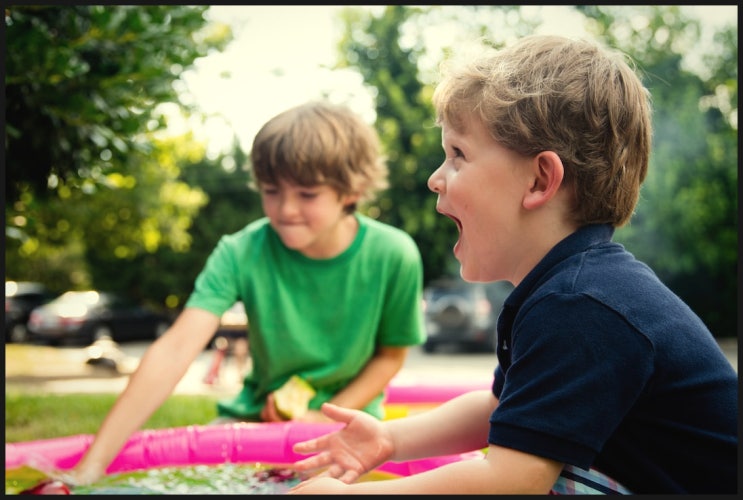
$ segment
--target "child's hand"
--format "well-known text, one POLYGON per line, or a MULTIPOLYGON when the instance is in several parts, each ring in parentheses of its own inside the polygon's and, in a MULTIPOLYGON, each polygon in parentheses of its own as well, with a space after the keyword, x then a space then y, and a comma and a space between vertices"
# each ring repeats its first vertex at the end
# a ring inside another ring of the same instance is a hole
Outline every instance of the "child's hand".
POLYGON ((346 409, 326 402, 322 407, 323 414, 331 419, 347 424, 342 429, 294 445, 293 451, 304 454, 317 453, 311 457, 296 462, 293 467, 296 471, 307 471, 328 468, 316 476, 319 478, 326 477, 335 478, 349 484, 355 481, 363 474, 374 469, 386 461, 392 456, 394 448, 391 438, 385 430, 383 423, 374 417, 362 411, 346 409))
MULTIPOLYGON (((275 405, 275 401, 272 392, 267 397, 265 405, 261 412, 260 417, 263 422, 281 422, 288 421, 278 411, 275 405)), ((333 422, 332 419, 324 415, 321 411, 315 410, 308 410, 304 415, 293 420, 304 422, 323 423, 333 422)))
POLYGON ((266 403, 261 411, 260 416, 261 420, 265 422, 282 422, 287 420, 280 415, 276 407, 274 398, 273 393, 269 393, 266 399, 266 403))
POLYGON ((49 469, 42 472, 39 468, 39 473, 46 476, 31 487, 19 492, 22 495, 71 495, 75 486, 91 484, 99 478, 100 474, 94 472, 86 473, 72 469, 73 470, 67 470, 49 469))
POLYGON ((329 420, 321 416, 320 412, 314 411, 315 415, 311 415, 307 416, 309 403, 316 393, 313 387, 306 381, 297 375, 293 375, 283 386, 267 395, 265 405, 261 412, 261 419, 266 422, 278 422, 292 420, 311 422, 326 422, 329 420))

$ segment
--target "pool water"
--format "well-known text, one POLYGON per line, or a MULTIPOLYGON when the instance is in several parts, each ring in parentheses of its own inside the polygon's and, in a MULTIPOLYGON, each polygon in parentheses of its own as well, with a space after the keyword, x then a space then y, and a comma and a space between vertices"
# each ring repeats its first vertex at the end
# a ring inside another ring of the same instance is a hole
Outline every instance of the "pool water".
MULTIPOLYGON (((72 488, 71 494, 80 495, 120 494, 143 495, 176 494, 250 494, 255 495, 284 494, 292 487, 300 482, 301 478, 285 465, 256 463, 250 464, 236 464, 226 463, 217 465, 198 465, 154 468, 107 475, 99 481, 88 486, 79 486, 72 488)), ((46 477, 44 473, 27 466, 6 470, 6 494, 17 494, 27 488, 31 488, 46 477)), ((379 471, 373 471, 361 477, 359 481, 383 480, 397 477, 396 475, 379 471)))
POLYGON ((278 470, 283 471, 288 469, 269 468, 258 464, 250 465, 224 464, 219 466, 209 465, 197 465, 185 467, 167 467, 113 474, 88 487, 76 487, 73 494, 106 494, 124 487, 127 494, 283 494, 300 481, 299 477, 291 471, 282 475, 269 476, 268 471, 278 470))

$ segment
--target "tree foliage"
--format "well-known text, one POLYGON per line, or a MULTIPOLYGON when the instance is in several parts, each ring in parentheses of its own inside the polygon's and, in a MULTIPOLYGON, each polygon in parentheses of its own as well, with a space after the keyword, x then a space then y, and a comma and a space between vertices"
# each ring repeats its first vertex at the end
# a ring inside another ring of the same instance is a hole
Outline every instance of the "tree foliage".
MULTIPOLYGON (((247 188, 246 156, 237 144, 230 154, 211 159, 191 135, 164 139, 158 134, 166 125, 161 106, 168 103, 195 113, 179 101, 180 75, 197 59, 224 47, 232 35, 227 27, 205 23, 206 6, 13 6, 6 8, 6 278, 39 280, 59 289, 93 285, 118 289, 176 307, 183 304, 204 261, 221 235, 235 231, 262 214, 258 197, 247 188)), ((589 30, 600 40, 629 54, 635 60, 652 95, 654 110, 654 143, 649 172, 633 222, 618 230, 615 238, 646 263, 701 316, 716 336, 737 334, 737 102, 738 62, 736 20, 715 34, 714 42, 703 55, 704 68, 689 67, 686 55, 700 44, 700 24, 677 6, 576 6, 589 30)), ((352 7, 344 10, 345 33, 339 43, 339 65, 357 69, 375 98, 376 123, 390 167, 390 188, 365 212, 412 234, 423 254, 425 283, 442 275, 459 273, 450 251, 457 237, 455 225, 435 212, 436 196, 428 190, 427 179, 444 158, 430 100, 438 64, 458 42, 483 34, 494 47, 534 31, 541 20, 530 6, 387 6, 374 12, 352 7)))
POLYGON ((7 184, 7 200, 16 200, 19 186, 27 187, 36 196, 48 194, 47 180, 52 173, 68 184, 79 184, 86 179, 97 183, 107 172, 116 172, 126 168, 126 158, 134 152, 147 153, 147 142, 141 134, 164 128, 164 119, 158 115, 157 105, 168 102, 179 103, 175 82, 179 76, 195 59, 223 46, 229 39, 230 31, 225 27, 212 33, 204 31, 206 6, 14 6, 6 9, 6 172, 15 182, 7 184))
POLYGON ((58 289, 92 286, 131 291, 147 269, 134 270, 128 264, 165 246, 182 251, 189 246, 188 226, 205 199, 203 193, 178 180, 180 162, 188 162, 190 156, 203 157, 203 149, 190 138, 177 146, 158 140, 158 134, 167 124, 159 106, 168 102, 188 113, 192 111, 179 103, 178 76, 197 59, 225 46, 232 34, 226 26, 208 25, 203 16, 206 6, 13 6, 6 8, 6 150, 6 278, 35 279, 58 289))
MULTIPOLYGON (((700 42, 700 22, 687 18, 678 6, 578 6, 587 26, 600 40, 629 54, 638 64, 652 94, 654 106, 654 143, 650 172, 641 193, 641 200, 631 225, 617 231, 617 239, 658 272, 659 276, 699 314, 717 336, 734 335, 737 328, 737 27, 733 24, 717 34, 716 43, 705 57, 707 74, 686 68, 684 55, 700 42)), ((358 68, 366 83, 377 91, 377 127, 390 154, 392 188, 380 203, 380 218, 399 226, 413 235, 423 253, 426 280, 454 271, 450 249, 457 236, 454 226, 434 211, 435 197, 426 188, 427 177, 442 161, 438 133, 432 122, 430 73, 422 72, 419 62, 427 57, 438 61, 448 53, 448 45, 432 55, 425 42, 427 27, 459 25, 460 39, 484 34, 495 47, 507 40, 533 32, 534 24, 519 6, 489 6, 412 8, 403 6, 388 6, 379 16, 346 15, 347 34, 340 44, 345 63, 358 68)))
POLYGON ((206 157, 197 162, 182 166, 180 179, 189 185, 198 186, 206 195, 208 202, 194 218, 188 232, 190 239, 189 251, 185 253, 163 248, 152 258, 157 260, 158 269, 162 269, 165 279, 160 276, 152 276, 148 278, 148 286, 154 290, 159 290, 169 298, 168 305, 172 307, 181 307, 192 290, 195 279, 205 263, 206 259, 216 245, 221 236, 238 231, 248 223, 263 216, 259 195, 247 187, 250 177, 247 157, 238 144, 234 144, 232 151, 213 160, 206 157))
MULTIPOLYGON (((486 30, 477 20, 485 10, 507 18, 508 12, 519 12, 515 7, 502 7, 495 9, 479 6, 451 8, 437 7, 418 8, 391 4, 378 16, 354 8, 345 12, 345 33, 339 44, 341 64, 356 68, 375 95, 376 127, 384 144, 390 169, 390 187, 380 198, 372 215, 411 234, 421 250, 424 266, 424 279, 425 283, 444 274, 458 274, 458 268, 452 258, 451 249, 457 237, 456 226, 448 219, 439 215, 435 210, 436 198, 427 187, 428 178, 443 160, 440 131, 436 125, 431 101, 432 91, 430 72, 421 67, 421 58, 441 58, 443 54, 429 54, 423 34, 427 26, 438 23, 459 23, 472 33, 482 33, 486 30)), ((532 25, 527 22, 516 24, 526 31, 532 25)))
POLYGON ((340 43, 346 60, 362 74, 365 82, 376 94, 376 126, 385 149, 390 173, 390 187, 380 197, 370 215, 400 228, 412 235, 422 252, 426 272, 440 269, 448 258, 450 246, 454 240, 455 226, 435 213, 435 199, 425 185, 427 178, 441 160, 439 131, 434 126, 429 90, 418 80, 417 59, 420 48, 403 48, 399 47, 400 29, 415 10, 402 6, 388 6, 379 18, 353 10, 346 13, 346 33, 340 43))
POLYGON ((737 334, 737 233, 738 229, 737 126, 737 28, 733 25, 718 32, 716 41, 703 56, 707 67, 694 69, 686 65, 683 56, 700 42, 700 21, 685 17, 677 6, 655 6, 639 8, 585 7, 586 14, 591 16, 593 29, 611 45, 623 48, 641 65, 645 85, 650 89, 653 102, 654 144, 648 176, 642 188, 640 201, 631 225, 617 231, 617 239, 653 268, 662 280, 699 313, 716 336, 731 336, 737 334))

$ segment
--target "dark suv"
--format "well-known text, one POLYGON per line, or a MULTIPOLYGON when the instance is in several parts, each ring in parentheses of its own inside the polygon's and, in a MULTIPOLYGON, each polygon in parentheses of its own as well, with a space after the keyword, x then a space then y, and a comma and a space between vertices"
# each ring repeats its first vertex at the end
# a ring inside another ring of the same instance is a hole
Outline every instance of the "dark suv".
POLYGON ((5 281, 5 342, 24 342, 29 340, 27 324, 31 310, 50 301, 57 295, 46 288, 43 284, 34 282, 27 282, 5 281))
POLYGON ((422 349, 429 354, 438 346, 444 344, 453 344, 471 351, 480 351, 495 352, 496 322, 504 301, 513 288, 511 284, 505 281, 489 283, 470 283, 458 278, 446 278, 433 282, 425 288, 423 293, 427 338, 422 349))

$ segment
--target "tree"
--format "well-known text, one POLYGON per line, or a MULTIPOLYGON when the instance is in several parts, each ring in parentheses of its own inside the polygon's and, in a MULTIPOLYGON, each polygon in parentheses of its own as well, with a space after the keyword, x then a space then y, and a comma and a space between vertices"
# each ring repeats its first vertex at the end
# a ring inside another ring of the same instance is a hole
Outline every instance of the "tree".
POLYGON ((126 157, 135 152, 147 153, 147 143, 142 134, 164 128, 165 122, 157 107, 165 102, 179 104, 176 80, 196 59, 224 46, 232 35, 227 26, 207 27, 203 15, 208 6, 48 6, 12 6, 6 9, 6 173, 12 181, 6 185, 6 199, 14 202, 22 188, 38 197, 54 192, 48 189, 48 178, 53 174, 65 183, 77 185, 86 180, 100 182, 107 172, 126 171, 126 157))
MULTIPOLYGON (((424 267, 424 279, 426 283, 445 274, 459 274, 451 253, 451 249, 458 236, 455 224, 435 211, 436 197, 427 187, 427 179, 443 160, 440 131, 436 125, 431 99, 432 92, 431 75, 420 65, 421 57, 432 55, 427 52, 422 33, 428 25, 444 22, 461 23, 464 32, 468 27, 481 32, 485 29, 477 22, 484 10, 499 16, 518 11, 518 7, 485 8, 478 6, 452 9, 411 7, 395 5, 387 6, 379 16, 352 8, 343 13, 346 30, 340 42, 340 64, 355 67, 376 96, 376 126, 385 149, 390 169, 390 186, 369 211, 372 216, 403 229, 412 236, 421 250, 424 267)), ((527 31, 531 25, 525 22, 519 25, 527 31)), ((442 54, 432 54, 434 59, 442 54)))
POLYGON ((156 138, 167 124, 161 105, 170 103, 187 114, 195 110, 179 103, 178 78, 195 60, 223 47, 232 37, 227 26, 207 24, 203 15, 208 6, 92 6, 12 6, 6 9, 6 278, 37 278, 60 290, 93 285, 119 289, 136 289, 141 273, 127 271, 129 264, 166 246, 182 252, 188 245, 187 227, 204 199, 203 193, 179 181, 179 163, 192 154, 203 156, 203 148, 190 142, 175 150, 156 138))
POLYGON ((718 33, 716 45, 710 47, 707 67, 695 72, 685 66, 683 54, 699 43, 699 22, 685 16, 678 7, 656 6, 639 8, 590 6, 582 10, 594 20, 593 28, 610 45, 621 47, 640 63, 646 86, 651 90, 654 113, 654 142, 649 171, 634 218, 629 226, 618 231, 616 237, 658 273, 659 277, 697 312, 716 336, 732 336, 737 334, 737 211, 737 125, 732 118, 737 114, 737 29, 732 24, 718 33))
MULTIPOLYGON (((41 280, 58 289, 105 283, 178 306, 189 292, 193 279, 220 235, 237 229, 260 214, 259 199, 242 187, 246 186, 245 155, 236 146, 234 154, 215 159, 205 158, 203 148, 188 135, 163 141, 158 134, 166 124, 161 104, 182 107, 185 114, 197 111, 179 103, 180 75, 197 59, 225 46, 231 35, 227 27, 206 24, 203 15, 208 6, 137 6, 13 6, 6 8, 6 278, 41 280)), ((589 28, 599 39, 628 53, 638 63, 653 97, 655 136, 650 168, 632 224, 617 231, 616 239, 656 270, 661 278, 703 318, 716 336, 737 333, 737 26, 733 18, 705 54, 705 68, 689 68, 684 55, 699 44, 700 25, 678 6, 577 6, 589 28)), ((436 196, 427 189, 427 179, 443 159, 439 129, 435 126, 431 98, 437 64, 460 39, 485 34, 494 46, 535 31, 540 19, 520 6, 389 6, 373 13, 352 7, 344 10, 345 34, 339 43, 340 65, 356 68, 376 98, 376 123, 390 167, 390 187, 365 213, 410 232, 422 251, 425 282, 458 271, 450 250, 457 237, 455 225, 435 212, 436 196)))
POLYGON ((248 223, 264 215, 258 194, 248 187, 250 176, 246 154, 235 141, 232 152, 212 160, 204 158, 200 161, 183 166, 180 179, 190 185, 200 187, 207 197, 208 201, 194 218, 188 232, 190 240, 189 252, 183 253, 164 247, 154 256, 163 272, 161 276, 152 276, 148 278, 148 288, 153 291, 157 290, 169 297, 168 304, 172 307, 182 306, 192 290, 196 278, 221 236, 238 231, 248 223))
MULTIPOLYGON (((716 336, 734 335, 737 329, 737 28, 733 24, 718 34, 717 44, 709 50, 707 75, 686 68, 684 54, 699 43, 699 22, 686 16, 678 6, 578 6, 587 26, 600 40, 629 54, 640 65, 654 102, 654 143, 650 169, 632 224, 617 231, 616 238, 657 271, 660 277, 700 315, 716 336)), ((423 252, 426 281, 452 269, 449 250, 457 235, 454 226, 434 212, 435 197, 426 188, 426 179, 441 160, 438 132, 432 122, 430 75, 419 63, 427 58, 438 62, 457 39, 453 36, 436 54, 427 49, 433 37, 426 37, 426 27, 459 26, 457 33, 486 34, 495 47, 503 43, 507 38, 531 33, 539 21, 527 22, 518 6, 421 7, 389 6, 376 17, 355 12, 346 13, 346 34, 341 43, 341 61, 357 68, 376 93, 377 126, 390 158, 392 186, 378 204, 379 217, 410 232, 423 252)))

